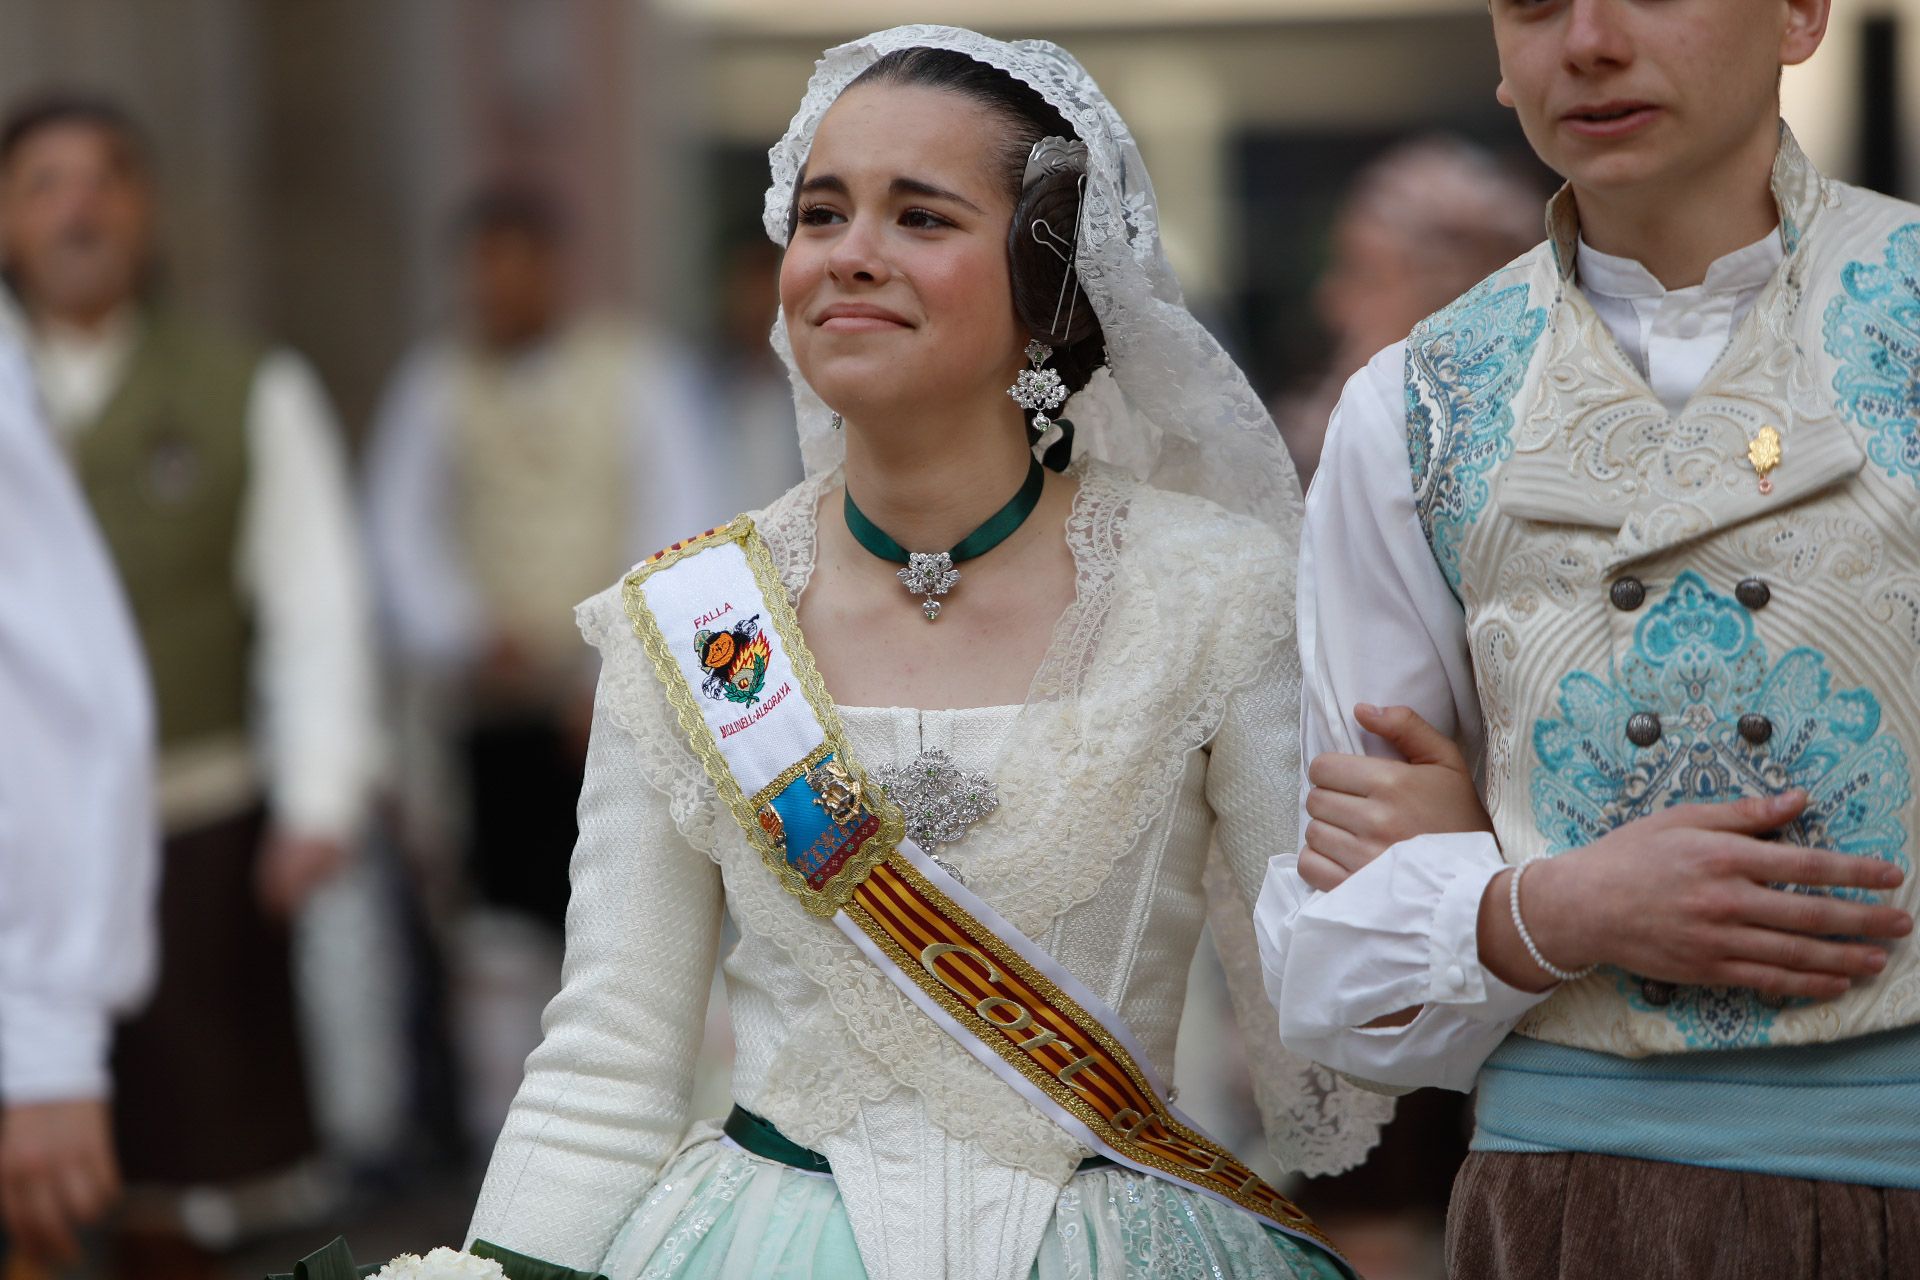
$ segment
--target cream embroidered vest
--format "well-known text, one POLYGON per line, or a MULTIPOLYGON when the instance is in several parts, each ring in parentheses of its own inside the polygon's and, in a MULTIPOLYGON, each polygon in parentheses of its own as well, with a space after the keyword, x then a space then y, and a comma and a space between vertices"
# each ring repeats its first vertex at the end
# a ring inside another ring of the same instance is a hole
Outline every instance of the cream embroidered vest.
POLYGON ((543 663, 567 668, 576 662, 580 644, 571 619, 574 602, 593 594, 637 554, 630 543, 634 362, 639 358, 636 335, 614 322, 586 322, 558 337, 536 365, 504 362, 462 352, 454 361, 453 441, 458 475, 458 522, 470 566, 493 623, 543 663))
MULTIPOLYGON (((1408 342, 1407 407, 1416 503, 1435 556, 1464 610, 1486 728, 1486 801, 1509 861, 1564 851, 1673 804, 1807 788, 1812 803, 1785 839, 1896 863, 1910 874, 1891 902, 1920 912, 1913 853, 1920 820, 1912 772, 1920 760, 1920 209, 1822 178, 1785 131, 1772 178, 1787 258, 1692 399, 1671 416, 1631 366, 1571 278, 1577 230, 1569 192, 1549 207, 1550 239, 1418 327, 1408 342), (1750 451, 1764 464, 1767 427, 1778 433, 1779 461, 1764 483, 1750 451)), ((1910 938, 1894 944, 1887 972, 1831 1002, 1772 1002, 1747 989, 1674 987, 1609 968, 1562 989, 1519 1025, 1524 1035, 1622 1055, 1827 1041, 1920 1022, 1920 950, 1910 938)))

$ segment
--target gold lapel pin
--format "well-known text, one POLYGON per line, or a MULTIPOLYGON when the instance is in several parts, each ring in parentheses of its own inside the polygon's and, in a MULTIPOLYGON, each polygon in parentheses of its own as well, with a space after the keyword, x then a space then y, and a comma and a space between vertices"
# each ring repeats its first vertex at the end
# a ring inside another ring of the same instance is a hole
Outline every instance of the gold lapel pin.
POLYGON ((1769 475, 1780 463, 1782 458, 1781 437, 1775 427, 1769 425, 1761 428, 1749 444, 1746 457, 1759 477, 1758 489, 1763 495, 1770 494, 1774 487, 1769 475))

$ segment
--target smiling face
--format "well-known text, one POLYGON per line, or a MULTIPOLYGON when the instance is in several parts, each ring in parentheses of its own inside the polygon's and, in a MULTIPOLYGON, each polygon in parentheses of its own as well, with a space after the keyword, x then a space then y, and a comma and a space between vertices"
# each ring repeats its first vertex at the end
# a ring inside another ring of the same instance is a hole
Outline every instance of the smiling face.
POLYGON ((1658 192, 1671 197, 1758 153, 1772 158, 1777 126, 1779 69, 1810 57, 1824 33, 1829 0, 1490 0, 1502 74, 1499 101, 1515 109, 1529 141, 1545 163, 1578 187, 1594 193, 1658 192))
POLYGON ((798 369, 824 401, 851 419, 881 421, 933 405, 957 407, 974 403, 1018 414, 1004 392, 1020 366, 1027 335, 1016 319, 1006 247, 1014 204, 999 166, 1007 125, 996 113, 965 96, 944 90, 882 82, 856 86, 843 93, 820 122, 797 195, 797 219, 780 272, 780 297, 798 369))

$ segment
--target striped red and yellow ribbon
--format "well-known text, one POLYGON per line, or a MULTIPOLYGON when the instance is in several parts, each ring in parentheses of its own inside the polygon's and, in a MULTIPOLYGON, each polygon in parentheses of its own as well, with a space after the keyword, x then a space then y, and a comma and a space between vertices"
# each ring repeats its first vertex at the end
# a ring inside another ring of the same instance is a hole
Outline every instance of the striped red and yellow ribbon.
POLYGON ((1053 982, 958 905, 896 852, 865 877, 844 909, 846 916, 952 1017, 1121 1156, 1213 1192, 1290 1230, 1334 1246, 1304 1212, 1221 1146, 1179 1120, 1151 1086, 1130 1053, 1053 982))

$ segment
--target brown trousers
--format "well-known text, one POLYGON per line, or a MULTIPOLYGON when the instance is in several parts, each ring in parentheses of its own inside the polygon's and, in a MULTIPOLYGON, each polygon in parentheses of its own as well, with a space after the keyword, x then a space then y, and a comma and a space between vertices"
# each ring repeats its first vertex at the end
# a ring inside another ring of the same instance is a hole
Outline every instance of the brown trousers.
POLYGON ((1661 1162, 1577 1153, 1529 1154, 1470 1153, 1456 1180, 1447 1226, 1446 1253, 1450 1280, 1888 1280, 1920 1280, 1920 1192, 1735 1172, 1661 1162))
POLYGON ((168 838, 164 845, 160 908, 160 962, 157 988, 148 1006, 118 1030, 113 1058, 116 1138, 124 1174, 129 1184, 172 1186, 231 1183, 286 1170, 316 1151, 296 1010, 287 925, 264 914, 254 880, 267 823, 259 811, 168 838))

